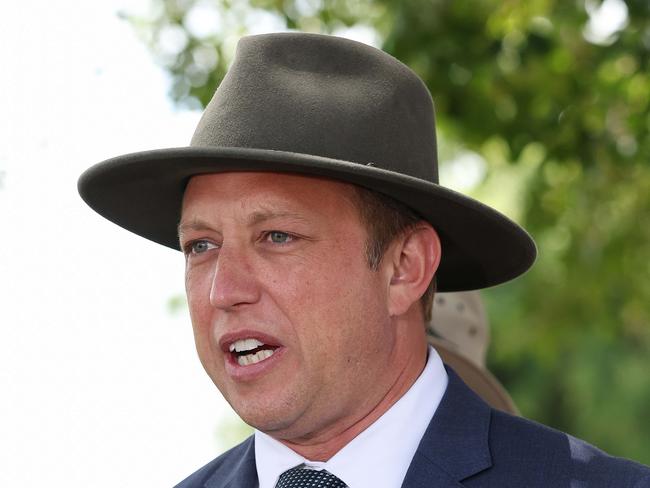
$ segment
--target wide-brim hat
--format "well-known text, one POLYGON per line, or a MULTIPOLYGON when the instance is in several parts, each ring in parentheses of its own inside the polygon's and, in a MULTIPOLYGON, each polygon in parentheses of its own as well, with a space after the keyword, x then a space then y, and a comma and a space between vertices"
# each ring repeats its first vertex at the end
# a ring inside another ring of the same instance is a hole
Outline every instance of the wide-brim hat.
POLYGON ((189 146, 126 154, 100 163, 83 172, 78 184, 81 197, 101 215, 132 232, 169 247, 179 249, 177 230, 185 186, 193 175, 237 171, 286 172, 341 180, 383 193, 407 205, 432 224, 442 240, 442 259, 436 276, 439 291, 469 290, 487 287, 510 280, 527 270, 535 260, 536 248, 529 234, 507 217, 473 199, 439 185, 433 104, 427 88, 416 74, 392 56, 364 44, 332 36, 298 33, 281 33, 244 37, 239 41, 234 62, 205 110, 189 146))
POLYGON ((441 293, 436 295, 432 310, 432 319, 427 325, 427 337, 429 342, 437 351, 444 363, 450 366, 470 388, 492 407, 515 415, 519 413, 515 403, 503 385, 486 367, 486 355, 490 340, 490 325, 479 292, 441 293))

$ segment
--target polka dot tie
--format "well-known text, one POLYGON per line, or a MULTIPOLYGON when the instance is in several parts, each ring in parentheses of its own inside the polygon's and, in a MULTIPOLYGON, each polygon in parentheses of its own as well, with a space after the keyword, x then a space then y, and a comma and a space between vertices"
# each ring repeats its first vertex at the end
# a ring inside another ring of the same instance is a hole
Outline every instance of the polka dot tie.
POLYGON ((302 467, 296 467, 282 473, 275 488, 347 488, 347 485, 337 477, 325 470, 315 470, 302 467))

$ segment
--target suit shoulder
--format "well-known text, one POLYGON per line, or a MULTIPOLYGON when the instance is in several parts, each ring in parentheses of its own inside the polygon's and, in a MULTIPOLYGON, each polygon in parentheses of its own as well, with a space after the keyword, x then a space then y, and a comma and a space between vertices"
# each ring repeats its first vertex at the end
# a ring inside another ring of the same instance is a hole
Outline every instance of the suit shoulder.
POLYGON ((516 417, 497 411, 493 411, 491 424, 490 447, 494 467, 516 464, 521 467, 521 473, 538 473, 541 482, 539 486, 560 486, 591 487, 595 488, 616 487, 650 488, 650 467, 625 459, 612 456, 588 443, 565 433, 524 418, 516 417))
POLYGON ((237 470, 246 459, 250 457, 253 450, 253 437, 251 436, 241 443, 225 452, 196 471, 175 486, 174 488, 203 488, 208 481, 213 479, 221 474, 221 477, 225 480, 236 470, 237 470))

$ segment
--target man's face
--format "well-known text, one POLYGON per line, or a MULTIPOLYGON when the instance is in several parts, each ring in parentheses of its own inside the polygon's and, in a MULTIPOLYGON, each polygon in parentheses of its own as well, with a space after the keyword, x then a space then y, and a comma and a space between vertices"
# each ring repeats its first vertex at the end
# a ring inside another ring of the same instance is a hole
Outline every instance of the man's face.
POLYGON ((185 193, 180 229, 181 243, 186 254, 186 288, 198 354, 205 370, 238 414, 254 427, 282 439, 307 439, 351 425, 382 399, 395 381, 396 343, 400 340, 388 314, 389 265, 372 272, 365 259, 367 233, 352 202, 352 186, 339 182, 295 175, 267 173, 224 173, 192 177, 185 193))

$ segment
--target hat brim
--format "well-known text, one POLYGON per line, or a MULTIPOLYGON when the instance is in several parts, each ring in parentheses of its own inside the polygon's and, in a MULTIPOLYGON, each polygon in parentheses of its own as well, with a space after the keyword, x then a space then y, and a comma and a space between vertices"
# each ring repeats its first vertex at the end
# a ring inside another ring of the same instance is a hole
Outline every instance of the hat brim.
POLYGON ((182 147, 132 153, 107 160, 90 168, 81 175, 78 184, 79 192, 88 205, 109 220, 132 232, 173 249, 179 249, 177 230, 184 191, 190 177, 201 174, 238 171, 288 172, 340 180, 368 188, 390 196, 412 208, 433 225, 441 239, 443 256, 437 274, 438 291, 460 291, 484 288, 508 281, 526 271, 535 260, 536 250, 533 240, 522 228, 503 215, 475 200, 436 184, 368 165, 303 154, 264 149, 204 147, 182 147))
POLYGON ((514 402, 508 393, 498 380, 487 370, 478 366, 457 352, 443 341, 430 336, 428 338, 429 342, 436 350, 444 363, 451 367, 471 389, 492 407, 514 415, 519 415, 519 412, 514 402))

